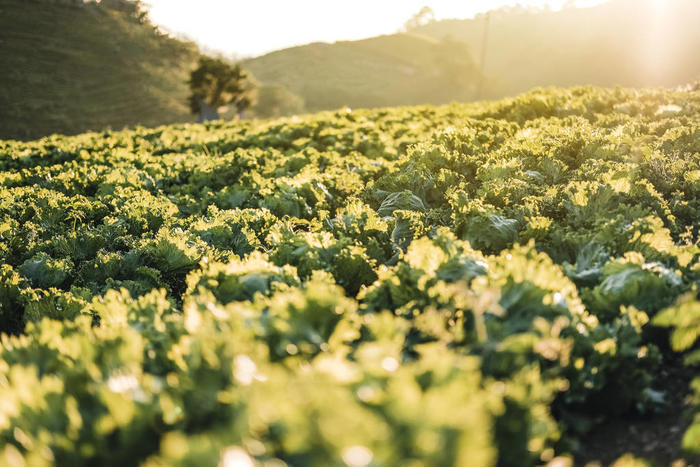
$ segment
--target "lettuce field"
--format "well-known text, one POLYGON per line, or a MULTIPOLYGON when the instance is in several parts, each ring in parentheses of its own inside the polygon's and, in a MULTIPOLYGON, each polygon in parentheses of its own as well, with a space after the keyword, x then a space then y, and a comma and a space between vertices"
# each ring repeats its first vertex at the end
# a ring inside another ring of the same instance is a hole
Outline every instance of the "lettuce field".
MULTIPOLYGON (((672 361, 693 373, 700 361, 700 91, 693 87, 671 91, 586 88, 539 90, 500 102, 331 112, 279 120, 185 125, 47 138, 32 142, 0 142, 0 465, 291 466, 522 466, 576 459, 581 441, 611 417, 648 416, 666 411, 668 391, 659 375, 672 361)), ((689 387, 680 451, 688 460, 700 454, 700 378, 689 387)))

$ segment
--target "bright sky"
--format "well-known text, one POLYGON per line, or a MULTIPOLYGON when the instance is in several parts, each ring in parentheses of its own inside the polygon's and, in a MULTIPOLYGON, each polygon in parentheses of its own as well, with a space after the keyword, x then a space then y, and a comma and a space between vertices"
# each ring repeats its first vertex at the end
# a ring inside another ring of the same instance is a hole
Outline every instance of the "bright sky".
MULTIPOLYGON (((515 3, 538 6, 548 5, 553 9, 559 9, 567 0, 355 0, 349 1, 325 0, 146 0, 151 6, 151 17, 154 23, 164 26, 168 30, 184 34, 204 46, 230 54, 249 56, 262 54, 274 50, 317 41, 329 42, 358 39, 396 32, 406 20, 426 5, 433 9, 437 18, 469 18, 478 13, 515 3)), ((577 6, 589 6, 605 0, 577 0, 577 6)))

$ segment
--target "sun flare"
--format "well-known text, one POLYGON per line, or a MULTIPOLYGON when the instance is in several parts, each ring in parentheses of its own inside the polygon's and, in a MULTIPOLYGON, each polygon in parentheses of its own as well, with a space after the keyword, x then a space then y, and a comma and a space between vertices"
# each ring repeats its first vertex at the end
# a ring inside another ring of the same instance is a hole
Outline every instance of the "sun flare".
MULTIPOLYGON (((469 18, 478 13, 517 3, 525 6, 546 7, 556 10, 571 2, 564 0, 477 0, 464 1, 444 0, 358 0, 354 2, 330 2, 322 0, 304 0, 292 2, 284 2, 277 0, 264 0, 243 3, 224 0, 149 0, 152 20, 171 32, 183 34, 208 48, 229 54, 244 55, 257 55, 274 50, 316 41, 333 42, 339 40, 352 40, 396 32, 410 16, 427 4, 433 9, 437 19, 450 18, 469 18)), ((601 3, 606 0, 578 0, 573 3, 577 6, 586 7, 601 3)))

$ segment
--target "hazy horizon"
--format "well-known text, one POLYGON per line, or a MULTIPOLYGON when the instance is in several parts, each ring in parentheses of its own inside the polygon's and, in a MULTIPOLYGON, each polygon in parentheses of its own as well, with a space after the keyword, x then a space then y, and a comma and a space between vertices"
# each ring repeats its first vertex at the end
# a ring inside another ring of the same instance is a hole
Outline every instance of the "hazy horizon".
MULTIPOLYGON (((172 33, 186 36, 205 48, 226 54, 244 57, 261 55, 276 50, 314 42, 333 42, 341 40, 357 40, 398 31, 408 19, 425 5, 433 9, 436 19, 466 19, 487 11, 518 3, 525 6, 548 7, 554 10, 561 9, 568 0, 476 0, 465 2, 456 2, 452 0, 417 0, 383 1, 359 0, 352 3, 334 4, 320 0, 303 0, 295 3, 264 0, 242 6, 223 0, 149 0, 151 21, 172 33)), ((574 4, 578 7, 593 6, 610 0, 577 0, 574 4)))

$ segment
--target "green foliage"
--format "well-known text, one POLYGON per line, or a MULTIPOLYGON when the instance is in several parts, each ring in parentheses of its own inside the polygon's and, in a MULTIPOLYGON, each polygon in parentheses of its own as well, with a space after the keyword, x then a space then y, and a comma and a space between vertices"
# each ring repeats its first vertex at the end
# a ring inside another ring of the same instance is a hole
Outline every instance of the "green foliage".
POLYGON ((392 193, 387 195, 382 202, 382 203, 376 213, 383 217, 392 216, 396 210, 401 210, 424 211, 425 209, 424 205, 421 199, 414 195, 409 191, 404 191, 399 193, 392 193))
MULTIPOLYGON (((694 298, 692 293, 678 299, 677 304, 662 311, 654 318, 654 324, 658 326, 671 327, 675 328, 671 335, 671 345, 674 351, 683 351, 691 349, 700 336, 700 302, 694 298)), ((696 361, 700 356, 696 351, 694 354, 689 355, 691 361, 696 361)))
POLYGON ((669 297, 676 297, 678 289, 682 284, 682 280, 677 274, 661 265, 654 263, 643 263, 643 257, 634 258, 630 255, 622 260, 609 262, 602 269, 602 282, 592 290, 588 291, 585 296, 591 310, 598 315, 601 319, 605 319, 612 315, 616 315, 621 305, 632 305, 653 314, 669 302, 669 297))
MULTIPOLYGON (((700 362, 700 349, 697 348, 700 341, 700 302, 697 287, 693 291, 679 298, 676 304, 660 312, 654 319, 654 325, 674 328, 669 339, 674 351, 689 351, 685 358, 686 364, 695 368, 700 362)), ((700 455, 700 378, 696 378, 691 385, 694 392, 695 416, 683 439, 683 448, 694 457, 700 455)))
POLYGON ((57 287, 62 285, 66 282, 73 267, 73 263, 68 260, 54 260, 45 253, 41 253, 36 256, 25 261, 19 268, 19 272, 32 283, 35 287, 44 288, 57 287))
MULTIPOLYGON (((0 463, 36 465, 207 465, 211 464, 314 465, 540 465, 564 454, 606 417, 664 410, 664 390, 657 377, 671 351, 687 351, 687 365, 697 364, 700 205, 698 199, 700 100, 697 90, 672 91, 579 88, 538 90, 506 102, 337 112, 265 121, 218 122, 0 144, 0 463), (650 324, 673 327, 670 350, 650 324)), ((688 453, 697 449, 697 421, 684 437, 688 453)))
POLYGON ((239 113, 255 104, 257 98, 256 89, 249 74, 243 70, 239 64, 231 65, 220 59, 216 59, 201 55, 197 67, 192 71, 188 82, 190 90, 189 104, 192 113, 201 113, 203 103, 215 108, 230 105, 239 113))

